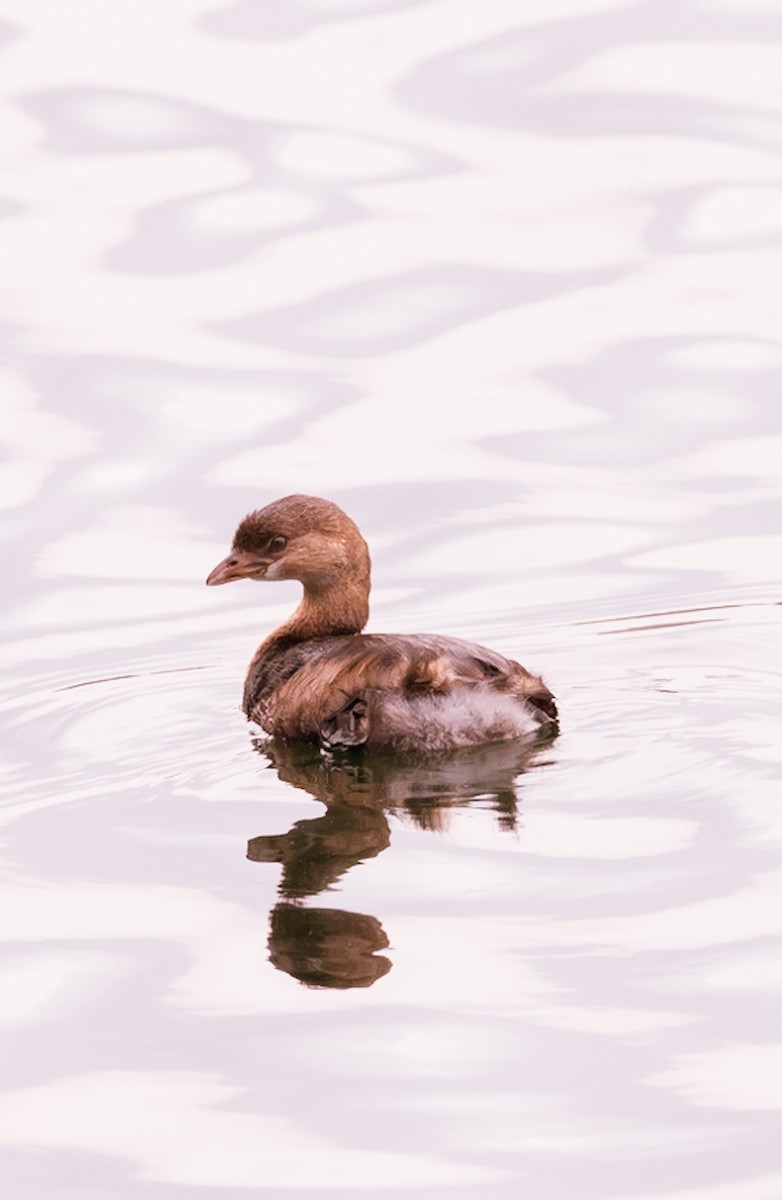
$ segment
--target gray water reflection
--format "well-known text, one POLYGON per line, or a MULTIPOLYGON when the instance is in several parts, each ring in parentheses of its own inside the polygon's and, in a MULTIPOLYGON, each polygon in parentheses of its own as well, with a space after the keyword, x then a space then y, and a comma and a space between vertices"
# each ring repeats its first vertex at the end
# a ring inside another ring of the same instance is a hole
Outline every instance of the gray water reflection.
MULTIPOLYGON (((707 39, 711 53, 739 42, 776 42, 780 31, 778 14, 770 11, 745 11, 739 6, 700 3, 696 0, 649 0, 618 6, 548 23, 540 21, 517 31, 504 30, 500 35, 422 64, 397 86, 403 101, 455 121, 464 120, 543 133, 552 138, 612 136, 635 138, 670 136, 734 141, 776 149, 782 135, 769 118, 769 108, 742 100, 730 105, 715 90, 706 102, 685 95, 674 80, 658 74, 651 59, 655 52, 691 77, 695 74, 694 61, 707 39), (612 88, 610 67, 603 76, 589 67, 599 56, 622 65, 622 86, 612 88), (586 68, 583 88, 578 87, 579 68, 586 68), (564 95, 556 95, 557 82, 565 79, 564 95), (633 71, 634 54, 640 69, 633 71), (676 57, 664 54, 672 48, 676 57)), ((773 51, 763 64, 767 86, 774 74, 773 51)))
POLYGON ((302 348, 323 355, 342 355, 347 351, 362 355, 376 355, 399 349, 501 310, 538 302, 561 293, 606 282, 612 273, 601 271, 562 275, 496 271, 441 263, 410 274, 398 273, 389 278, 377 278, 368 283, 332 291, 324 299, 259 317, 252 316, 221 325, 221 332, 253 343, 260 340, 273 345, 302 348))
POLYGON ((202 18, 202 24, 211 33, 220 37, 243 39, 252 38, 268 39, 296 37, 321 24, 391 10, 399 10, 417 2, 414 0, 353 0, 334 0, 324 5, 312 5, 303 0, 290 0, 284 6, 264 0, 240 0, 237 3, 217 8, 202 18))
POLYGON ((80 157, 120 153, 153 154, 218 150, 224 160, 230 156, 242 165, 241 179, 229 187, 195 186, 186 195, 142 207, 130 237, 111 247, 106 256, 107 269, 123 273, 156 275, 195 274, 239 263, 281 238, 337 228, 366 219, 370 211, 356 200, 351 189, 363 183, 431 178, 456 166, 450 156, 382 137, 333 131, 314 125, 240 119, 223 111, 153 92, 69 87, 32 93, 24 98, 24 109, 42 125, 52 152, 80 157), (331 164, 330 170, 317 170, 318 161, 331 164))

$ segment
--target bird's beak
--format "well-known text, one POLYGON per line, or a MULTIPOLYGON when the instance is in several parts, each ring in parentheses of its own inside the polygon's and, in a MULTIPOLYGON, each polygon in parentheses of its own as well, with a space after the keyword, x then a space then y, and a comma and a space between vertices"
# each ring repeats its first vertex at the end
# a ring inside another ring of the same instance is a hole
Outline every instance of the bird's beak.
POLYGON ((265 573, 268 563, 249 553, 238 551, 233 551, 211 571, 206 581, 206 586, 216 586, 228 583, 237 579, 248 578, 261 579, 265 573))

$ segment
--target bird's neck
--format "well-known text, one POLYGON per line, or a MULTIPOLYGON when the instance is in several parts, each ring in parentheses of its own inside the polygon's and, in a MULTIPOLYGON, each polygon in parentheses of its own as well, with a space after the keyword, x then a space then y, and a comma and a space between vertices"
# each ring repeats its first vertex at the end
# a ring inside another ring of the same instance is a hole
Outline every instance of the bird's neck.
POLYGON ((315 585, 305 585, 302 601, 289 620, 277 629, 264 643, 261 649, 268 649, 275 642, 291 643, 337 635, 346 635, 360 632, 367 622, 369 613, 369 574, 347 579, 343 577, 334 582, 315 585))

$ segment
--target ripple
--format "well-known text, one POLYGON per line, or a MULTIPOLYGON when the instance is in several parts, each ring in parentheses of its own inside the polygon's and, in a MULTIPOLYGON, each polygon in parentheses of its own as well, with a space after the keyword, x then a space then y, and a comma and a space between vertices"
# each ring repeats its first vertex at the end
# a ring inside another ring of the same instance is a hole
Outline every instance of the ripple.
POLYGON ((371 15, 378 12, 396 11, 417 3, 417 0, 290 0, 283 6, 259 6, 252 0, 241 0, 237 3, 218 8, 201 18, 204 28, 220 37, 243 39, 272 39, 293 38, 324 22, 371 15))
POLYGON ((328 132, 308 132, 289 135, 278 144, 275 157, 278 165, 295 172, 323 179, 348 180, 354 182, 396 177, 418 169, 420 165, 420 156, 409 147, 388 145, 382 141, 328 132))
MULTIPOLYGON (((192 787, 215 763, 234 773, 246 757, 246 741, 240 728, 232 730, 230 720, 221 729, 204 713, 200 700, 203 690, 202 673, 213 673, 215 668, 202 664, 172 668, 165 667, 129 674, 75 681, 34 692, 5 704, 7 725, 19 753, 23 751, 40 764, 37 784, 28 779, 9 780, 7 816, 21 815, 25 812, 134 787, 143 792, 151 787, 192 787)), ((255 773, 249 765, 243 775, 253 778, 255 773)), ((226 698, 233 689, 223 683, 226 698)), ((226 706, 227 717, 234 706, 226 706)))
POLYGON ((654 1086, 669 1088, 682 1095, 692 1103, 712 1107, 728 1108, 735 1111, 764 1109, 771 1110, 782 1110, 782 1087, 780 1083, 782 1063, 782 1048, 777 1044, 760 1044, 754 1042, 727 1046, 702 1055, 684 1055, 676 1060, 670 1069, 649 1077, 648 1082, 654 1086))
POLYGON ((422 1187, 492 1180, 500 1171, 451 1165, 433 1155, 388 1153, 332 1144, 314 1132, 308 1135, 292 1123, 270 1114, 261 1118, 257 1111, 224 1108, 241 1090, 199 1071, 99 1071, 64 1078, 46 1084, 7 1092, 0 1098, 5 1142, 113 1155, 132 1163, 145 1178, 159 1183, 200 1187, 254 1188, 261 1177, 271 1187, 318 1188, 325 1168, 333 1186, 348 1189, 373 1187, 378 1177, 396 1187, 422 1187), (167 1130, 164 1140, 153 1135, 163 1124, 167 1130))

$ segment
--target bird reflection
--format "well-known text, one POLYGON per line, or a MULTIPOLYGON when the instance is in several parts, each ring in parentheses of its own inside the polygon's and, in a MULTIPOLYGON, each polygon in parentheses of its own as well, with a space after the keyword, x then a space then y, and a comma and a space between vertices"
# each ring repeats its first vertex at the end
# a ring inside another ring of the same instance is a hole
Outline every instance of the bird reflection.
POLYGON ((375 952, 389 947, 388 939, 379 921, 372 916, 335 909, 307 908, 288 903, 280 903, 272 910, 269 942, 270 960, 275 967, 286 972, 307 986, 337 988, 369 987, 391 969, 391 961, 375 952))
MULTIPOLYGON (((282 863, 283 870, 280 892, 285 899, 301 899, 330 888, 354 864, 375 856, 388 846, 390 839, 389 825, 384 811, 361 796, 340 795, 336 789, 330 798, 308 787, 307 791, 328 805, 326 814, 315 818, 297 821, 286 834, 257 836, 248 842, 248 856, 252 861, 282 863)), ((345 779, 335 771, 335 784, 345 779)), ((280 771, 280 778, 295 782, 280 771)), ((295 786, 306 787, 300 780, 295 786)))
POLYGON ((297 821, 287 833, 254 837, 248 844, 248 856, 252 861, 281 864, 280 901, 272 911, 269 941, 270 962, 307 986, 335 988, 369 987, 390 970, 391 962, 377 953, 390 945, 380 922, 372 916, 330 908, 303 907, 302 901, 332 888, 351 867, 378 855, 390 845, 389 813, 424 830, 445 831, 454 808, 478 805, 493 812, 500 829, 513 832, 518 826, 517 780, 534 759, 540 765, 541 743, 507 742, 427 755, 394 756, 374 754, 325 756, 314 746, 258 738, 254 744, 283 781, 310 794, 327 807, 322 816, 297 821))

